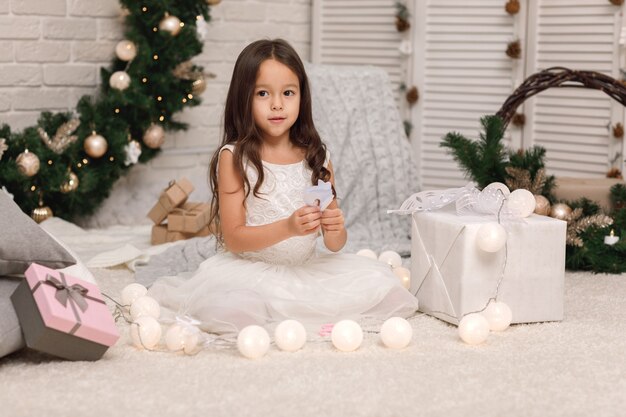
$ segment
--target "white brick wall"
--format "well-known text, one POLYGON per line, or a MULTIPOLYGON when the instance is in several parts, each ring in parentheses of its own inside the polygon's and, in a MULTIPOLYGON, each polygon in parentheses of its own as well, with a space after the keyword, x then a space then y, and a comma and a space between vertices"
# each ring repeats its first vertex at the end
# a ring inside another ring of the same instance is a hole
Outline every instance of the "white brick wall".
MULTIPOLYGON (((73 109, 80 95, 95 93, 99 84, 99 67, 110 62, 116 42, 122 38, 122 22, 118 0, 0 0, 0 123, 8 123, 14 131, 33 125, 42 110, 64 111, 73 109)), ((179 114, 177 118, 191 124, 188 131, 168 135, 163 153, 146 166, 133 169, 114 189, 114 193, 125 193, 136 196, 144 192, 150 195, 156 192, 171 178, 187 175, 196 185, 194 200, 209 198, 206 176, 208 162, 220 139, 220 125, 225 97, 235 59, 244 46, 257 39, 281 37, 292 43, 305 61, 310 59, 311 0, 223 0, 220 4, 211 8, 212 19, 206 28, 204 52, 193 60, 218 77, 208 82, 202 105, 179 114)), ((93 224, 106 224, 105 214, 115 210, 120 201, 114 195, 104 205, 93 224)), ((130 208, 137 211, 136 219, 143 218, 142 207, 130 208)))

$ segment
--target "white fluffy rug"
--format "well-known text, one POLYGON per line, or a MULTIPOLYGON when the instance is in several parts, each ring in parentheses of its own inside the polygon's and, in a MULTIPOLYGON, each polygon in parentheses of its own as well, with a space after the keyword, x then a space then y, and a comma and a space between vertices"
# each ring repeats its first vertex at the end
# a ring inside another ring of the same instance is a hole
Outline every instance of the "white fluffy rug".
MULTIPOLYGON (((139 351, 130 345, 126 325, 122 325, 123 337, 101 360, 94 363, 61 361, 32 352, 23 351, 0 360, 0 414, 4 416, 211 416, 444 416, 622 416, 626 414, 626 275, 600 275, 568 273, 566 277, 566 320, 560 323, 517 325, 500 334, 491 334, 486 345, 471 347, 459 342, 455 328, 428 316, 413 317, 414 341, 404 351, 393 351, 383 348, 376 333, 367 333, 362 347, 354 353, 341 353, 333 349, 329 341, 309 343, 298 353, 283 353, 272 346, 267 356, 258 360, 243 359, 234 348, 204 350, 194 356, 139 351)), ((97 269, 93 272, 105 292, 118 296, 121 288, 131 281, 131 273, 122 268, 113 270, 97 269)))

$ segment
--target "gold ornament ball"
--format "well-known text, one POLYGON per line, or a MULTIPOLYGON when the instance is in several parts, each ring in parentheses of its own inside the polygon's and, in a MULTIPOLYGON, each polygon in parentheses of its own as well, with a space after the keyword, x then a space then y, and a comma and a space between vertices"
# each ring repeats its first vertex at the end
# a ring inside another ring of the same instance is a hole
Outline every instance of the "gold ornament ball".
POLYGON ((53 213, 50 207, 46 206, 41 206, 32 210, 31 214, 31 218, 37 223, 40 223, 49 218, 53 217, 53 213))
POLYGON ((17 166, 20 173, 28 177, 32 177, 38 173, 40 166, 40 161, 36 154, 35 154, 26 150, 24 152, 19 154, 16 160, 17 166))
POLYGON ((553 205, 550 211, 550 217, 552 217, 558 219, 563 220, 568 216, 571 214, 572 210, 567 204, 562 203, 558 203, 554 205, 553 205))
POLYGON ((203 76, 200 76, 199 78, 193 81, 192 86, 192 93, 195 95, 199 95, 203 93, 206 89, 207 85, 206 86, 206 81, 203 76))
POLYGON ((549 215, 551 207, 550 203, 548 199, 542 195, 534 194, 535 199, 536 203, 534 213, 545 216, 549 215))
POLYGON ((181 28, 181 23, 180 19, 175 16, 167 15, 160 21, 159 26, 160 30, 169 32, 172 36, 176 36, 180 32, 181 28))
POLYGON ((207 4, 211 6, 213 6, 217 5, 222 1, 220 0, 206 0, 207 4))
POLYGON ((108 147, 108 143, 103 136, 99 135, 95 132, 91 132, 93 133, 85 139, 84 144, 84 149, 87 154, 88 155, 93 158, 99 158, 103 156, 107 151, 108 147))
POLYGON ((79 180, 76 174, 70 171, 68 175, 68 178, 61 184, 60 189, 61 192, 66 194, 71 192, 77 189, 79 184, 79 180))
POLYGON ((145 132, 143 137, 143 141, 148 147, 152 149, 156 149, 160 148, 163 143, 165 138, 165 134, 164 130, 162 126, 158 124, 152 124, 145 132))

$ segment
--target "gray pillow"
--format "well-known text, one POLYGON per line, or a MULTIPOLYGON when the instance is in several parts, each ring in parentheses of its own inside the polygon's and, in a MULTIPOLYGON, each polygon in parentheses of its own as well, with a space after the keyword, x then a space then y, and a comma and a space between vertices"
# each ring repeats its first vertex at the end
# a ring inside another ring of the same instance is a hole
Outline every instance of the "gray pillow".
POLYGON ((25 346, 24 340, 22 335, 20 326, 14 308, 10 299, 10 296, 21 281, 21 278, 16 278, 0 277, 0 358, 18 350, 25 346))
POLYGON ((22 274, 28 267, 33 262, 55 269, 63 268, 76 263, 75 259, 60 245, 43 230, 37 223, 24 213, 6 193, 0 190, 0 276, 18 274, 22 274))

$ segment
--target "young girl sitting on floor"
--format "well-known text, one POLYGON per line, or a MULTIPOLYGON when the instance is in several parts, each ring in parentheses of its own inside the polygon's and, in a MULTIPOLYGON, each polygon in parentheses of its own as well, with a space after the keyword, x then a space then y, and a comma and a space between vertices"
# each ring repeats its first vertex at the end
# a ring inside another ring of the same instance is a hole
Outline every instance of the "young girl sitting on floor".
POLYGON ((210 163, 210 177, 213 194, 212 217, 222 251, 203 262, 191 278, 168 277, 157 281, 149 291, 163 306, 179 315, 188 315, 200 321, 202 330, 217 333, 237 332, 250 324, 266 325, 286 319, 295 319, 312 326, 348 318, 410 316, 417 310, 417 300, 401 284, 387 264, 357 255, 335 253, 321 254, 316 252, 316 241, 321 231, 325 247, 336 253, 345 245, 347 237, 343 215, 335 197, 323 211, 318 205, 304 205, 304 189, 321 181, 330 182, 335 196, 333 168, 328 151, 317 133, 312 118, 310 89, 304 67, 297 54, 287 42, 278 39, 257 41, 245 47, 236 61, 226 101, 223 142, 210 163))

